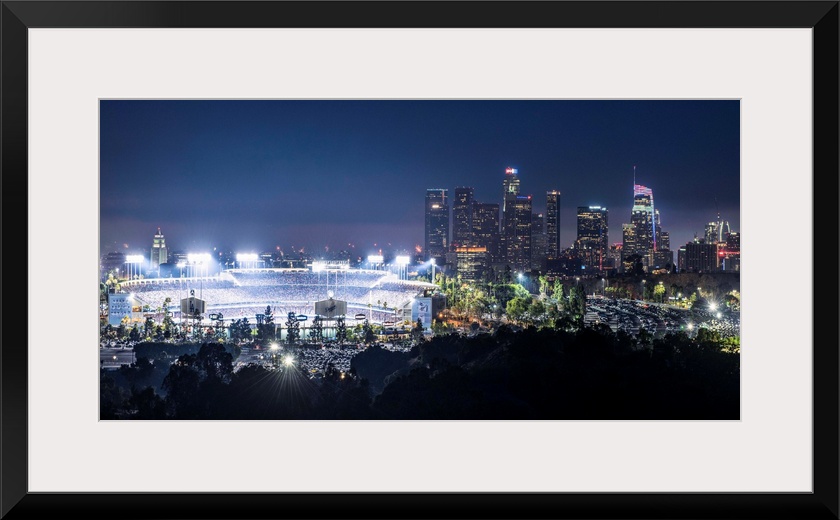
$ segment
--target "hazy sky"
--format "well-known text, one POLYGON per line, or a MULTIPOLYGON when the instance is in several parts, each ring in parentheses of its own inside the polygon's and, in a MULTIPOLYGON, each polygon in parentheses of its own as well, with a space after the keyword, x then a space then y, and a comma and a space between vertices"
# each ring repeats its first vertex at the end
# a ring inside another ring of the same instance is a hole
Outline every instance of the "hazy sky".
POLYGON ((663 231, 670 231, 672 250, 703 231, 705 223, 715 219, 717 207, 734 232, 740 229, 740 130, 739 101, 577 101, 509 100, 407 101, 302 100, 298 101, 101 101, 100 202, 102 252, 148 250, 157 227, 161 228, 170 249, 202 250, 215 246, 251 251, 295 247, 315 252, 353 245, 360 256, 386 245, 410 249, 423 243, 425 189, 448 188, 451 197, 456 186, 473 186, 478 201, 501 203, 503 174, 507 166, 519 169, 522 194, 534 196, 534 210, 544 211, 546 190, 561 190, 561 240, 566 247, 574 240, 577 206, 600 205, 609 208, 610 243, 621 242, 621 224, 630 221, 634 164, 637 183, 652 188, 663 231))

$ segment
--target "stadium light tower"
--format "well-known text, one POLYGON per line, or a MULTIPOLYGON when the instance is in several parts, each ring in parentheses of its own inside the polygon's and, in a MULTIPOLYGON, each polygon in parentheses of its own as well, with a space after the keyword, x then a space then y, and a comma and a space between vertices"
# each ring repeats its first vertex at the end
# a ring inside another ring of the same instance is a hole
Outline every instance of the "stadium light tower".
POLYGON ((258 255, 255 253, 236 253, 236 259, 239 263, 239 267, 243 269, 243 263, 252 263, 251 267, 255 267, 256 263, 258 259, 258 255))
POLYGON ((202 267, 206 276, 211 260, 211 255, 208 253, 188 253, 187 258, 188 264, 192 265, 194 275, 197 270, 198 266, 202 267))
POLYGON ((126 255, 125 262, 128 266, 128 278, 132 280, 135 275, 138 276, 142 274, 142 264, 144 261, 143 255, 126 255))
POLYGON ((395 256, 395 261, 399 268, 399 273, 400 279, 405 279, 407 276, 406 269, 407 271, 407 266, 410 262, 410 257, 405 255, 395 256))
POLYGON ((385 258, 381 255, 368 255, 367 260, 368 263, 374 266, 374 270, 376 268, 375 266, 383 263, 384 259, 385 258))

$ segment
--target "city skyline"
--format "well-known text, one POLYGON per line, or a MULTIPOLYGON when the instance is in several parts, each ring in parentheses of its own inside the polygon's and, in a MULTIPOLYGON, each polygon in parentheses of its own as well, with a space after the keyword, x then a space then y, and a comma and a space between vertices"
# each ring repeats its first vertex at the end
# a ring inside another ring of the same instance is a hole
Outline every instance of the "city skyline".
POLYGON ((654 191, 663 229, 669 230, 673 249, 704 233, 706 224, 720 216, 740 232, 739 103, 735 101, 101 101, 101 252, 148 250, 159 227, 171 249, 186 250, 218 246, 251 250, 297 247, 315 255, 353 245, 360 257, 377 248, 412 250, 424 244, 424 193, 433 187, 448 190, 451 222, 455 188, 473 187, 472 198, 482 203, 503 205, 503 177, 507 167, 518 168, 521 196, 533 195, 533 212, 546 212, 546 191, 560 191, 560 247, 569 248, 575 239, 576 211, 582 205, 608 208, 610 243, 621 242, 622 224, 630 222, 634 180, 654 191))

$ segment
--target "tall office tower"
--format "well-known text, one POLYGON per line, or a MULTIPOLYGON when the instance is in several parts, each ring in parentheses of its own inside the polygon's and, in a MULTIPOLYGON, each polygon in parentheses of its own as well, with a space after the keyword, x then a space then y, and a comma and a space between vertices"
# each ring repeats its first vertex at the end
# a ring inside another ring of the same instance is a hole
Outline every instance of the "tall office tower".
POLYGON ((457 271, 464 281, 476 282, 481 280, 485 273, 485 271, 489 266, 489 256, 485 247, 468 247, 455 247, 456 263, 455 261, 457 271))
POLYGON ((499 204, 491 203, 473 203, 472 234, 475 247, 484 247, 488 253, 491 261, 495 261, 499 259, 500 238, 499 229, 499 204))
MULTIPOLYGON (((640 254, 644 257, 656 249, 656 241, 653 194, 651 189, 640 185, 634 185, 634 203, 631 215, 631 223, 635 228, 635 249, 632 253, 640 254)), ((625 255, 631 253, 625 243, 625 255)))
POLYGON ((554 259, 558 258, 562 250, 560 238, 560 192, 556 190, 547 191, 546 198, 545 231, 546 233, 546 255, 548 259, 554 259))
POLYGON ((659 210, 655 210, 654 214, 655 248, 653 249, 658 250, 662 249, 661 246, 661 226, 660 215, 659 210))
POLYGON ((579 256, 584 257, 587 263, 599 271, 603 271, 605 257, 609 247, 608 236, 608 210, 599 206, 577 207, 577 238, 574 246, 578 251, 579 256))
POLYGON ((636 254, 637 246, 636 227, 632 224, 622 224, 622 261, 631 255, 636 254))
POLYGON ((728 221, 722 221, 719 214, 716 221, 710 222, 706 225, 705 232, 705 241, 708 243, 725 243, 730 232, 730 227, 728 221))
POLYGON ((531 270, 544 270, 546 266, 546 259, 547 237, 545 233, 545 215, 541 213, 533 213, 531 224, 531 270))
POLYGON ((719 247, 718 254, 721 270, 726 271, 740 271, 740 236, 738 232, 729 232, 725 243, 719 243, 718 246, 719 247))
POLYGON ((168 255, 164 236, 161 232, 161 228, 158 228, 157 232, 154 236, 150 257, 151 265, 151 270, 155 271, 159 273, 160 265, 168 262, 168 255))
POLYGON ((605 266, 611 269, 618 269, 621 264, 623 243, 615 243, 610 245, 606 255, 605 266))
POLYGON ((532 203, 531 196, 508 196, 504 219, 504 242, 506 250, 506 257, 508 265, 513 269, 521 271, 531 270, 531 235, 532 203))
POLYGON ((449 220, 448 189, 427 189, 425 201, 425 258, 426 262, 432 258, 439 259, 444 258, 448 250, 449 240, 449 220))
POLYGON ((740 252, 740 234, 737 232, 730 232, 726 241, 726 249, 730 251, 736 251, 740 252))
POLYGON ((452 237, 451 244, 452 248, 468 246, 473 244, 472 228, 474 191, 473 187, 457 187, 454 191, 454 197, 452 205, 452 237))
POLYGON ((505 214, 508 198, 511 197, 514 199, 520 194, 520 181, 518 175, 518 169, 509 167, 505 171, 505 176, 503 182, 503 194, 502 213, 505 214))
POLYGON ((715 243, 709 243, 700 240, 696 240, 685 245, 685 271, 690 272, 697 272, 701 273, 714 272, 719 270, 720 265, 718 257, 718 245, 715 243))
POLYGON ((686 261, 687 247, 684 245, 679 248, 677 254, 677 272, 684 272, 686 269, 686 261))
POLYGON ((657 250, 670 250, 670 237, 668 231, 663 231, 657 230, 657 250))

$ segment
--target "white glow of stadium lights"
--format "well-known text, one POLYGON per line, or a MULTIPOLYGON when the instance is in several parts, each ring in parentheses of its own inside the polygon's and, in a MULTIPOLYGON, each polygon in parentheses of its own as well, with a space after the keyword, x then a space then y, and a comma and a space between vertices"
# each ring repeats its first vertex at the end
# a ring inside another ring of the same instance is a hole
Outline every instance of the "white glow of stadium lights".
MULTIPOLYGON (((188 253, 187 258, 188 263, 194 265, 203 265, 205 272, 209 267, 212 256, 208 253, 188 253)), ((193 275, 197 274, 194 271, 193 275)))
POLYGON ((292 356, 286 355, 282 360, 282 361, 285 366, 290 367, 294 365, 294 359, 292 356))
POLYGON ((271 351, 272 350, 275 351, 279 349, 279 347, 277 343, 271 343, 269 347, 271 351))
POLYGON ((719 311, 716 315, 716 316, 719 320, 722 316, 722 313, 720 312, 719 311))
POLYGON ((125 259, 125 263, 128 264, 128 278, 131 279, 133 278, 134 274, 140 274, 140 265, 145 261, 143 255, 126 255, 125 259))
POLYGON ((211 259, 211 255, 208 253, 188 253, 187 258, 188 262, 197 264, 204 263, 209 263, 211 259))
POLYGON ((236 260, 240 263, 240 268, 243 262, 258 262, 259 258, 258 254, 254 253, 236 253, 236 260))
POLYGON ((325 262, 313 261, 312 266, 312 272, 316 272, 317 273, 323 271, 325 268, 325 262))
POLYGON ((406 255, 400 255, 395 257, 395 262, 399 267, 399 275, 402 280, 403 277, 403 273, 406 269, 406 267, 410 262, 410 257, 406 255))
POLYGON ((687 327, 689 330, 693 330, 694 326, 693 323, 689 323, 687 326, 687 327))
POLYGON ((716 303, 713 302, 709 304, 709 308, 711 311, 715 311, 717 308, 717 307, 716 303))

